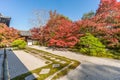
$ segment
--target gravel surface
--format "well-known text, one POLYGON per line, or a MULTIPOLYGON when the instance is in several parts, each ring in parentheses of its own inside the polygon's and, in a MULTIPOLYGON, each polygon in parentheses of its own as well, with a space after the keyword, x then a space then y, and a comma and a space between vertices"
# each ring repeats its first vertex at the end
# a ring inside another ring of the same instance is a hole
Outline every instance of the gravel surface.
POLYGON ((75 52, 65 51, 60 51, 49 49, 51 48, 36 46, 32 46, 30 47, 35 48, 37 49, 46 51, 51 53, 54 54, 67 57, 68 58, 74 59, 80 61, 81 63, 76 69, 71 71, 65 76, 57 80, 120 80, 120 60, 109 59, 105 58, 92 57, 79 54, 73 53, 75 52))
POLYGON ((35 57, 34 56, 23 51, 17 51, 19 50, 13 52, 11 51, 7 51, 8 64, 10 75, 10 77, 11 79, 19 75, 27 72, 31 70, 33 70, 46 65, 45 63, 46 62, 42 60, 35 57))

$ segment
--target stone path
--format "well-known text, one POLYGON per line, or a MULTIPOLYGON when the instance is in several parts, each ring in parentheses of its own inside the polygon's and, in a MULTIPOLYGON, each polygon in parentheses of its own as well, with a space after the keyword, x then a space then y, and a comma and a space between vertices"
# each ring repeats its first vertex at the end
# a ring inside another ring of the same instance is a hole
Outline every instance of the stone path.
POLYGON ((66 62, 67 61, 62 61, 59 63, 65 64, 66 62))
POLYGON ((50 72, 50 68, 46 69, 42 69, 39 74, 48 74, 50 72))
POLYGON ((68 75, 65 76, 57 80, 120 80, 120 60, 108 59, 104 58, 92 57, 79 54, 73 53, 75 52, 65 51, 56 51, 54 50, 53 52, 53 50, 46 47, 32 46, 30 47, 42 50, 58 55, 62 56, 76 60, 80 61, 81 62, 81 66, 80 64, 75 70, 69 72, 68 75))
POLYGON ((8 65, 10 74, 10 77, 11 79, 19 75, 27 72, 31 70, 34 70, 35 69, 46 65, 44 61, 35 57, 34 56, 27 53, 23 51, 13 51, 15 52, 9 51, 7 50, 8 65))
POLYGON ((53 63, 52 68, 55 68, 60 67, 60 64, 54 64, 53 63))

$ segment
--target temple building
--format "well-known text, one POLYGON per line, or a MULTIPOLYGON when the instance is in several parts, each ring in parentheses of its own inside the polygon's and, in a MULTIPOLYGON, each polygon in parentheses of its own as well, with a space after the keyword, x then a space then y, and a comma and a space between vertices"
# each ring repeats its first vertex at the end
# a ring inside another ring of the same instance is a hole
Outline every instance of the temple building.
POLYGON ((11 18, 6 16, 3 16, 0 12, 0 23, 4 23, 5 24, 9 27, 11 18))
POLYGON ((24 38, 27 43, 27 45, 30 45, 28 46, 32 45, 36 45, 38 42, 38 40, 36 39, 32 39, 32 32, 30 31, 20 31, 20 36, 24 38))

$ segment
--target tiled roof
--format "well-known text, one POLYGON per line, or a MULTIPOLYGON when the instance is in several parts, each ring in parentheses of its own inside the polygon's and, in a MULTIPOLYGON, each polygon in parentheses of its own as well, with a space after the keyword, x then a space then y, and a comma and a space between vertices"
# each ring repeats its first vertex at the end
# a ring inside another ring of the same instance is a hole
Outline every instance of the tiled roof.
POLYGON ((32 36, 31 32, 29 31, 20 31, 20 35, 23 36, 32 36))

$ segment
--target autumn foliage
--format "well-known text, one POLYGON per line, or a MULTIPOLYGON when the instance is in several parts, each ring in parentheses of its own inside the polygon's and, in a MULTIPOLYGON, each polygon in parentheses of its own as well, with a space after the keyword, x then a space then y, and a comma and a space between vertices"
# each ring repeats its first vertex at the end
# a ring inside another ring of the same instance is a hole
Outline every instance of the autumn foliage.
POLYGON ((99 7, 96 12, 95 16, 90 19, 83 20, 77 21, 77 25, 80 26, 80 32, 82 33, 89 32, 96 36, 96 37, 100 38, 103 43, 108 47, 114 48, 118 48, 120 45, 120 16, 119 18, 120 14, 120 2, 117 2, 117 0, 101 0, 99 6, 99 7))
POLYGON ((117 2, 117 0, 101 0, 99 7, 96 13, 96 17, 95 15, 96 21, 94 22, 100 23, 104 23, 107 25, 102 27, 104 28, 100 31, 104 32, 104 36, 103 36, 105 41, 106 39, 107 41, 107 46, 108 46, 115 48, 113 47, 117 48, 119 45, 120 47, 120 2, 117 2))
POLYGON ((33 38, 39 39, 40 43, 44 43, 44 42, 48 44, 48 46, 64 47, 72 47, 78 42, 78 38, 79 34, 78 35, 79 31, 79 27, 74 24, 74 23, 64 16, 61 15, 55 12, 50 12, 50 18, 47 24, 45 24, 47 25, 39 28, 34 28, 31 30, 33 34, 33 38))
POLYGON ((17 39, 20 38, 19 34, 17 33, 19 33, 16 29, 12 28, 9 28, 7 25, 0 23, 0 45, 1 47, 7 45, 11 45, 12 42, 17 39))
POLYGON ((94 16, 90 17, 88 15, 86 16, 90 18, 88 18, 82 19, 84 20, 79 20, 74 22, 70 20, 66 17, 55 12, 50 11, 50 18, 45 26, 38 28, 34 28, 32 29, 33 33, 33 37, 39 39, 40 42, 42 43, 46 43, 47 45, 47 46, 64 47, 72 47, 76 45, 81 36, 82 36, 87 32, 92 34, 96 37, 100 39, 102 42, 102 43, 106 45, 106 47, 111 48, 120 48, 120 2, 117 2, 117 0, 101 0, 98 8, 94 16))
POLYGON ((64 18, 61 18, 60 22, 56 30, 56 32, 54 32, 54 36, 53 36, 51 40, 50 38, 49 46, 65 47, 73 47, 78 41, 79 33, 78 35, 79 31, 79 27, 73 24, 71 21, 67 20, 63 17, 64 18))

